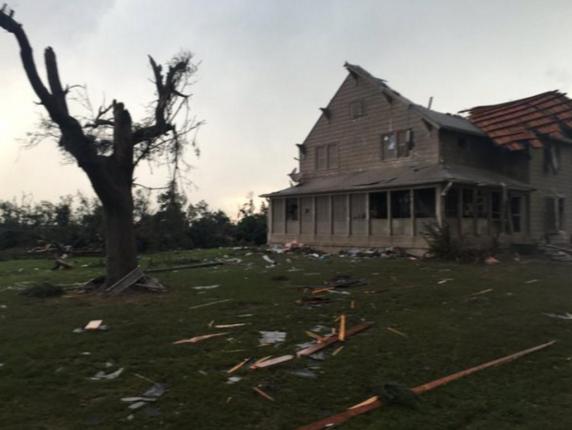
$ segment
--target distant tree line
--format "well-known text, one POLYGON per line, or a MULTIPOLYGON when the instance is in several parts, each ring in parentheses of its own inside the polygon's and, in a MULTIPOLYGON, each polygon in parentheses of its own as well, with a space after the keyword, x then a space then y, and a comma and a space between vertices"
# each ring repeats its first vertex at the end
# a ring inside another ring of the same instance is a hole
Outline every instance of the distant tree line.
MULTIPOLYGON (((186 197, 177 190, 176 185, 172 184, 166 190, 157 196, 155 205, 151 202, 151 193, 138 188, 134 195, 134 204, 135 226, 138 252, 147 252, 178 249, 207 248, 236 245, 258 245, 266 243, 266 215, 267 209, 264 203, 258 209, 250 196, 241 207, 236 221, 232 221, 223 211, 211 209, 206 202, 188 203, 186 197)), ((53 242, 71 246, 76 249, 102 249, 104 245, 103 209, 97 199, 90 199, 82 195, 61 197, 57 203, 43 201, 36 203, 27 197, 18 201, 0 201, 0 251, 15 248, 30 248, 42 243, 53 242)))

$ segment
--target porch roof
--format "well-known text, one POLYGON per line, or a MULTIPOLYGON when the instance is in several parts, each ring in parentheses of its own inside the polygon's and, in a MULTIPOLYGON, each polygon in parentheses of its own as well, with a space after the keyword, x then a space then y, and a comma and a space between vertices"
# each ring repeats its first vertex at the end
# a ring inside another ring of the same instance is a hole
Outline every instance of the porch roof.
POLYGON ((534 189, 529 185, 500 174, 466 166, 434 164, 430 165, 411 167, 387 167, 380 169, 320 177, 303 180, 300 184, 278 191, 262 195, 262 197, 281 197, 314 194, 356 191, 362 191, 434 184, 448 182, 487 187, 500 187, 505 186, 510 189, 522 191, 530 191, 534 189))

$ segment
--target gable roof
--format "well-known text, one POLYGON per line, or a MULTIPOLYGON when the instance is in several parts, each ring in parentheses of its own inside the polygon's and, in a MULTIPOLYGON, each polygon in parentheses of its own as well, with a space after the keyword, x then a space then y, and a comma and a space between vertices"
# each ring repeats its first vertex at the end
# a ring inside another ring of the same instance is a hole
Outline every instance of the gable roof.
POLYGON ((485 133, 465 118, 459 115, 438 112, 427 108, 413 102, 388 86, 385 80, 374 76, 360 66, 351 64, 346 62, 344 66, 350 74, 360 77, 376 86, 383 95, 390 99, 397 99, 408 106, 411 109, 415 110, 420 113, 423 118, 436 128, 441 129, 446 129, 486 137, 485 133))
POLYGON ((474 107, 462 112, 468 112, 468 119, 483 130, 496 144, 512 150, 519 150, 529 146, 536 148, 542 148, 544 137, 572 143, 572 101, 563 93, 555 90, 542 93, 529 97, 500 104, 474 107))

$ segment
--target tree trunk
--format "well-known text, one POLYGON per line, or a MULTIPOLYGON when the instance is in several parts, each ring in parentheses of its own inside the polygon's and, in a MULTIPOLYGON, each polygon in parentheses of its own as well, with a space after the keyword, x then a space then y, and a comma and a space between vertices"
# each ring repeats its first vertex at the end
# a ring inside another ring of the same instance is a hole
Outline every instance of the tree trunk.
POLYGON ((137 256, 135 234, 133 220, 133 202, 131 192, 131 188, 122 187, 118 192, 112 205, 103 203, 104 216, 105 220, 106 254, 106 285, 111 286, 120 279, 137 267, 137 256))

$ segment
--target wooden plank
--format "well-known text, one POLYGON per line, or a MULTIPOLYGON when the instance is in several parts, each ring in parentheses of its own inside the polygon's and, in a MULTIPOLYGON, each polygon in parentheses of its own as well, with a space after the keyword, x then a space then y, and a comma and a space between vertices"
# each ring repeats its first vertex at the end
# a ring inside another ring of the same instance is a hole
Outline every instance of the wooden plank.
MULTIPOLYGON (((311 346, 298 351, 296 352, 297 357, 309 356, 326 348, 338 342, 338 335, 331 335, 326 337, 319 343, 317 343, 311 346)), ((346 339, 352 336, 368 329, 373 326, 373 322, 367 322, 355 326, 350 329, 346 331, 346 339)))
POLYGON ((138 266, 127 274, 117 282, 106 289, 106 292, 116 295, 122 292, 134 284, 144 276, 143 270, 138 266))
POLYGON ((295 358, 294 355, 288 354, 290 355, 285 355, 271 359, 263 360, 265 361, 255 363, 254 365, 249 368, 252 370, 264 368, 265 368, 284 363, 292 360, 295 358))
POLYGON ((197 268, 209 267, 222 265, 225 263, 219 262, 206 262, 208 263, 204 263, 189 265, 176 266, 168 268, 164 268, 150 269, 146 270, 146 273, 156 273, 172 271, 179 270, 185 270, 197 268))
MULTIPOLYGON (((432 390, 456 380, 485 369, 507 363, 529 354, 546 348, 554 344, 557 341, 551 341, 483 364, 453 374, 412 388, 413 393, 418 395, 432 390)), ((298 428, 297 430, 319 430, 344 423, 355 416, 363 414, 384 406, 377 396, 373 396, 363 402, 359 403, 340 413, 335 415, 298 428)))

